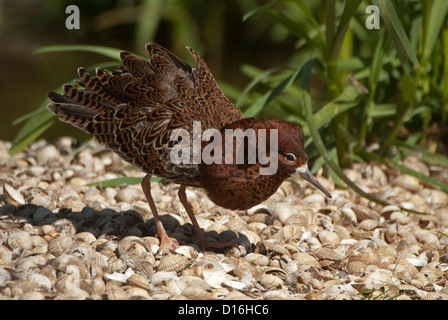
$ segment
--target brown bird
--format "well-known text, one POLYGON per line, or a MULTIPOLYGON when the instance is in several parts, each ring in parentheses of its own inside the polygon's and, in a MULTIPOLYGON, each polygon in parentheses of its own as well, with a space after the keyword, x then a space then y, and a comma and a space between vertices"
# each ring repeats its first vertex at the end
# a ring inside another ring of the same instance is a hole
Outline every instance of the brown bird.
POLYGON ((134 56, 126 52, 119 53, 125 69, 119 72, 107 72, 97 68, 95 78, 83 68, 78 68, 80 90, 69 84, 63 85, 64 94, 49 92, 48 96, 54 101, 47 108, 62 120, 93 135, 122 158, 147 173, 141 184, 157 226, 161 249, 169 243, 174 246, 178 245, 177 240, 168 236, 161 222, 151 194, 150 181, 152 175, 159 176, 180 184, 178 195, 190 218, 198 238, 201 249, 226 247, 235 244, 230 242, 210 243, 205 240, 186 196, 186 186, 203 188, 212 201, 222 207, 232 209, 248 209, 269 198, 287 177, 296 175, 306 179, 330 198, 330 193, 315 179, 308 169, 301 128, 293 124, 277 120, 258 120, 247 118, 223 94, 203 59, 193 50, 188 48, 197 63, 197 68, 192 68, 159 44, 149 43, 146 47, 150 57, 149 61, 134 56), (226 136, 227 132, 234 132, 234 136, 226 136), (264 143, 266 153, 260 153, 264 143), (178 146, 185 141, 183 149, 178 146), (176 158, 180 154, 183 160, 176 158))

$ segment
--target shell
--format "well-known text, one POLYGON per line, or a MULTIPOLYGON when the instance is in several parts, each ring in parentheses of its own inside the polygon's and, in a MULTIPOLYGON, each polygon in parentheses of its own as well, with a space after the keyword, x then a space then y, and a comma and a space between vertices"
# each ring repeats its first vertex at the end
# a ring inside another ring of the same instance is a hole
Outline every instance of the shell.
POLYGON ((347 263, 346 269, 348 273, 358 275, 363 275, 365 272, 367 268, 366 263, 365 265, 362 261, 358 261, 357 260, 347 263))
POLYGON ((161 259, 159 264, 157 268, 157 271, 179 271, 183 270, 188 267, 190 263, 188 259, 183 256, 171 254, 168 254, 161 259))
POLYGON ((285 222, 285 225, 297 224, 298 225, 307 227, 308 226, 316 224, 317 220, 317 216, 313 210, 305 209, 304 210, 300 210, 294 214, 289 217, 285 222))
POLYGON ((33 245, 32 240, 29 234, 29 233, 22 231, 17 231, 10 234, 7 241, 8 246, 12 249, 15 249, 22 248, 26 250, 31 250, 33 245))
POLYGON ((4 184, 3 187, 3 193, 6 203, 11 204, 15 206, 23 205, 25 204, 25 200, 22 194, 16 189, 10 185, 8 184, 4 184))
POLYGON ((134 274, 132 274, 126 281, 127 284, 129 285, 138 287, 149 291, 151 288, 150 284, 147 278, 143 276, 136 273, 134 274))
POLYGON ((175 252, 180 254, 184 256, 188 259, 194 259, 198 254, 198 253, 193 247, 189 246, 180 246, 175 249, 175 252))
POLYGON ((380 215, 371 209, 361 205, 355 205, 351 207, 354 212, 355 212, 357 219, 358 222, 360 222, 367 219, 370 219, 378 221, 380 216, 378 216, 380 215))
POLYGON ((333 247, 339 244, 340 242, 340 238, 338 234, 332 231, 326 230, 322 230, 318 232, 318 236, 320 241, 323 247, 324 246, 333 247))
POLYGON ((73 243, 73 238, 69 236, 60 236, 49 242, 48 247, 48 251, 56 256, 59 256, 63 254, 68 251, 71 247, 73 243))
POLYGON ((325 247, 320 247, 313 251, 313 252, 318 259, 321 260, 325 260, 340 261, 344 259, 344 256, 336 252, 335 251, 325 247))
POLYGON ((260 245, 262 245, 268 253, 284 255, 290 256, 291 255, 287 248, 286 248, 285 244, 277 241, 265 240, 260 243, 260 245))
POLYGON ((148 291, 142 288, 136 287, 131 287, 126 290, 126 293, 130 300, 150 300, 152 299, 150 295, 149 296, 148 291))
POLYGON ((266 225, 270 225, 273 223, 273 219, 272 215, 268 212, 258 212, 248 217, 248 223, 252 223, 256 222, 264 224, 266 227, 266 225))
POLYGON ((265 289, 273 289, 282 286, 284 283, 284 281, 279 277, 273 274, 272 274, 267 273, 263 274, 259 282, 265 289))
POLYGON ((207 262, 202 265, 202 271, 201 269, 202 278, 213 288, 221 288, 222 283, 226 280, 226 272, 224 268, 220 262, 207 262))
POLYGON ((249 254, 245 256, 246 261, 247 261, 253 264, 261 266, 267 266, 269 263, 269 258, 266 256, 262 254, 256 253, 249 253, 249 254))
POLYGON ((233 273, 240 278, 245 279, 248 281, 252 281, 252 280, 256 281, 260 280, 262 273, 257 267, 253 265, 245 259, 240 259, 239 265, 233 270, 233 273))
POLYGON ((392 285, 400 282, 398 280, 391 271, 382 269, 378 269, 368 274, 364 277, 364 281, 368 286, 368 288, 378 288, 387 285, 392 285))
POLYGON ((106 292, 108 300, 128 300, 129 298, 126 292, 120 287, 112 282, 108 282, 106 285, 106 292))
POLYGON ((291 257, 295 262, 296 260, 296 264, 300 266, 300 265, 311 266, 320 267, 319 261, 313 256, 307 253, 299 252, 298 253, 294 253, 291 257))
POLYGON ((288 219, 297 212, 296 211, 296 210, 290 203, 286 202, 279 202, 281 203, 276 203, 269 208, 269 211, 272 212, 272 216, 277 219, 283 224, 285 224, 288 219))
POLYGON ((189 287, 185 288, 182 292, 182 296, 186 297, 187 299, 196 300, 209 300, 212 298, 212 294, 202 288, 196 287, 192 286, 194 287, 189 287))
POLYGON ((154 273, 154 271, 153 264, 147 261, 141 260, 135 264, 134 270, 139 272, 141 273, 148 278, 152 278, 151 277, 154 273))
POLYGON ((76 233, 77 229, 76 227, 70 220, 66 219, 59 219, 53 223, 52 224, 59 233, 60 235, 65 236, 69 236, 73 237, 76 233))
POLYGON ((73 240, 76 242, 86 243, 87 244, 91 244, 96 241, 96 238, 92 233, 88 232, 81 232, 74 235, 73 240))
POLYGON ((357 216, 355 212, 352 208, 348 207, 343 207, 340 211, 341 218, 344 220, 342 220, 344 224, 345 225, 356 225, 358 220, 357 216))
POLYGON ((363 263, 363 264, 367 266, 370 265, 374 265, 379 266, 381 263, 381 256, 375 252, 367 248, 363 250, 355 253, 351 256, 348 259, 348 263, 355 261, 359 261, 363 263))
POLYGON ((375 229, 379 224, 380 223, 376 220, 372 219, 366 219, 359 223, 358 227, 363 230, 366 231, 371 231, 375 229))
POLYGON ((143 258, 148 252, 145 244, 140 238, 132 236, 128 236, 130 237, 126 237, 119 242, 118 247, 118 252, 120 256, 126 255, 131 256, 135 258, 143 258))

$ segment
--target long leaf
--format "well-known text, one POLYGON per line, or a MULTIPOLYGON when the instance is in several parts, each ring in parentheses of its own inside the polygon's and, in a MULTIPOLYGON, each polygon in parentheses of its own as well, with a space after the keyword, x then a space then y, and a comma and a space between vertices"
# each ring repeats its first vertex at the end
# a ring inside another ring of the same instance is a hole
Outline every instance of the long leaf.
POLYGON ((46 46, 35 49, 33 52, 38 54, 43 53, 57 52, 72 51, 83 51, 100 54, 109 58, 120 61, 119 53, 121 50, 119 49, 108 47, 92 45, 52 45, 50 46, 46 46))
POLYGON ((250 91, 254 87, 259 83, 263 81, 267 77, 273 73, 274 73, 280 70, 280 68, 273 68, 265 71, 260 74, 255 78, 245 87, 235 104, 236 107, 240 107, 242 103, 250 91))
POLYGON ((46 112, 34 118, 27 122, 24 128, 18 134, 13 141, 12 146, 9 152, 12 155, 16 154, 22 150, 41 135, 44 132, 55 122, 55 116, 49 112, 46 112))
POLYGON ((317 128, 321 128, 325 124, 332 120, 337 115, 353 108, 358 105, 357 99, 360 95, 360 91, 353 86, 348 86, 344 88, 343 93, 337 98, 321 108, 315 113, 314 117, 315 123, 317 128))
POLYGON ((261 111, 274 99, 279 95, 295 81, 298 77, 302 69, 296 70, 292 75, 285 79, 278 85, 273 89, 264 95, 264 96, 248 109, 244 112, 247 117, 253 117, 261 111))
POLYGON ((447 193, 448 193, 448 185, 438 180, 415 171, 407 167, 392 161, 387 161, 388 164, 401 172, 405 174, 411 175, 419 179, 427 184, 434 186, 447 193))
POLYGON ((430 18, 428 20, 428 24, 426 27, 426 33, 424 38, 425 40, 423 44, 423 51, 422 55, 424 60, 430 57, 436 42, 440 40, 440 32, 445 21, 448 10, 448 1, 444 0, 435 0, 431 6, 430 18))
POLYGON ((268 3, 262 6, 256 8, 243 15, 242 21, 246 21, 248 19, 252 17, 268 10, 277 3, 281 1, 280 0, 276 0, 268 3))
POLYGON ((410 60, 414 67, 415 68, 419 67, 419 63, 414 49, 413 49, 408 37, 402 24, 393 5, 393 1, 387 0, 372 0, 374 4, 380 8, 381 16, 392 39, 397 50, 398 54, 403 62, 410 60))
MULTIPOLYGON (((141 177, 123 177, 121 178, 111 179, 107 180, 99 181, 87 184, 86 186, 97 186, 103 188, 109 187, 113 187, 128 184, 140 184, 143 178, 141 177)), ((161 181, 165 179, 162 178, 156 177, 151 177, 151 182, 161 181)))

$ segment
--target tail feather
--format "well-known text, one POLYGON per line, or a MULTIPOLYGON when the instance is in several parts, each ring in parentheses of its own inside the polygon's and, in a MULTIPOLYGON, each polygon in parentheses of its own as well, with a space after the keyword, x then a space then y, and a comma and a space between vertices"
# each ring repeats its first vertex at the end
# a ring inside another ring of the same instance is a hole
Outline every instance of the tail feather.
MULTIPOLYGON (((50 111, 57 115, 60 120, 69 123, 78 128, 88 133, 92 133, 87 127, 89 123, 93 122, 93 118, 99 113, 97 111, 90 109, 84 107, 76 104, 72 104, 64 102, 60 103, 58 102, 54 102, 47 106, 50 111)), ((51 99, 56 98, 52 101, 58 101, 64 100, 65 97, 53 92, 51 92, 48 94, 51 99)))
MULTIPOLYGON (((110 87, 106 85, 103 85, 99 79, 90 75, 85 69, 81 67, 82 68, 78 68, 78 74, 80 78, 81 84, 83 87, 92 91, 102 99, 109 103, 113 105, 120 105, 118 104, 129 102, 129 98, 124 94, 118 90, 113 90, 116 92, 111 92, 110 87)), ((97 72, 101 69, 97 68, 97 72)), ((104 82, 104 75, 103 80, 104 82)))

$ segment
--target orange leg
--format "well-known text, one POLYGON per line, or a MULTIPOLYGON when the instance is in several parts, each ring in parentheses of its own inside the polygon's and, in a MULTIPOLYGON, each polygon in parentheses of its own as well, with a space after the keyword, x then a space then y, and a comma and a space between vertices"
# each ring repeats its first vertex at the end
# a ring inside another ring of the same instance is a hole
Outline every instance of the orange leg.
POLYGON ((164 228, 159 216, 153 199, 151 193, 151 188, 150 183, 151 175, 147 174, 143 179, 141 183, 142 188, 154 217, 156 224, 158 232, 158 236, 160 240, 159 252, 161 252, 165 245, 169 245, 174 248, 178 248, 178 241, 174 238, 169 237, 167 233, 164 228))
POLYGON ((232 246, 238 245, 232 241, 221 242, 217 243, 211 243, 206 241, 204 237, 198 224, 193 211, 187 199, 186 194, 186 186, 181 185, 178 192, 179 199, 185 208, 191 220, 195 231, 199 241, 200 246, 203 252, 206 253, 206 248, 220 248, 232 246))

